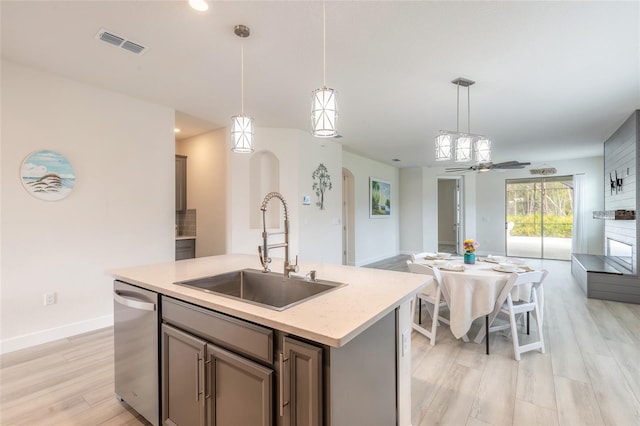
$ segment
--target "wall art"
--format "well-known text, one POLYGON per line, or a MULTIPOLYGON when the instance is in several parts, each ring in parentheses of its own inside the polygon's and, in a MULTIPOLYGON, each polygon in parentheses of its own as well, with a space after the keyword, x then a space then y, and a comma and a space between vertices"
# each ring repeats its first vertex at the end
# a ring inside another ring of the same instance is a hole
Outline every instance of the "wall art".
POLYGON ((390 217, 391 213, 391 187, 390 183, 370 176, 370 218, 383 218, 390 217))
POLYGON ((312 174, 312 178, 314 182, 312 188, 319 199, 316 203, 320 210, 324 210, 324 200, 325 192, 331 190, 332 188, 331 178, 326 167, 321 163, 320 163, 318 167, 312 174))
POLYGON ((75 173, 71 164, 64 156, 54 151, 48 150, 41 150, 29 154, 24 160, 21 167, 21 180, 24 187, 30 194, 39 199, 49 201, 55 201, 60 200, 68 196, 71 192, 75 184, 76 178, 75 173))

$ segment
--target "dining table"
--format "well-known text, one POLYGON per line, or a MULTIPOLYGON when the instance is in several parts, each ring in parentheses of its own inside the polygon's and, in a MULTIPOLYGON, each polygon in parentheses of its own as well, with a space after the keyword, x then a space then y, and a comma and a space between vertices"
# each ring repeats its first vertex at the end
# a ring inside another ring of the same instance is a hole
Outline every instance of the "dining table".
MULTIPOLYGON (((418 258, 414 261, 432 267, 438 267, 442 276, 441 290, 449 307, 450 317, 450 329, 455 338, 462 338, 467 342, 467 335, 474 321, 479 318, 489 316, 493 320, 507 297, 508 292, 505 286, 512 273, 519 273, 533 270, 524 264, 522 260, 514 258, 477 257, 475 264, 465 264, 462 257, 452 256, 444 259, 434 258, 418 258), (509 262, 514 264, 515 268, 511 270, 504 269, 499 263, 509 262)), ((511 294, 514 301, 523 300, 529 301, 532 286, 526 285, 511 289, 511 294)), ((477 343, 481 343, 487 333, 485 327, 481 327, 473 340, 477 343)), ((538 293, 539 301, 543 300, 543 295, 538 293)))

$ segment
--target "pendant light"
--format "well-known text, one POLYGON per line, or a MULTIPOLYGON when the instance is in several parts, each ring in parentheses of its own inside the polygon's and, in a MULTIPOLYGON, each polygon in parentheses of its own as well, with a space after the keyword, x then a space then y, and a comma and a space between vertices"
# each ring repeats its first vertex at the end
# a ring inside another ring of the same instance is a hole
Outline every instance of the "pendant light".
POLYGON ((435 157, 436 161, 442 161, 453 160, 457 162, 469 162, 474 160, 479 163, 487 163, 491 162, 491 140, 485 136, 470 134, 470 91, 468 87, 476 83, 474 81, 460 77, 451 82, 457 86, 457 119, 455 132, 443 130, 435 139, 435 157), (460 87, 461 86, 466 87, 468 96, 467 104, 468 108, 468 120, 467 133, 459 131, 460 88, 460 87))
MULTIPOLYGON (((253 118, 245 116, 244 111, 244 54, 243 45, 241 42, 241 114, 232 117, 231 136, 233 146, 231 151, 238 153, 252 153, 254 150, 254 141, 253 118)), ((234 32, 238 37, 245 38, 250 35, 250 29, 244 25, 235 25, 234 32)))
POLYGON ((325 138, 337 136, 336 120, 338 115, 336 98, 337 94, 335 90, 326 87, 326 25, 325 2, 323 1, 322 5, 323 17, 323 86, 317 89, 312 92, 312 107, 311 114, 312 136, 325 138))

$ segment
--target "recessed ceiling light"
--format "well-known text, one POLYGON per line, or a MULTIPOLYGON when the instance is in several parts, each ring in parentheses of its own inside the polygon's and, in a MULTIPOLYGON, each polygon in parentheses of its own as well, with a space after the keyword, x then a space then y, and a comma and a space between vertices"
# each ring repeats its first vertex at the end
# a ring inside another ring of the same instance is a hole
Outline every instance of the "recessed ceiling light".
POLYGON ((206 1, 204 0, 189 0, 189 5, 194 9, 201 12, 208 10, 208 5, 206 1))
POLYGON ((174 133, 178 133, 182 130, 181 129, 177 128, 174 128, 174 133))

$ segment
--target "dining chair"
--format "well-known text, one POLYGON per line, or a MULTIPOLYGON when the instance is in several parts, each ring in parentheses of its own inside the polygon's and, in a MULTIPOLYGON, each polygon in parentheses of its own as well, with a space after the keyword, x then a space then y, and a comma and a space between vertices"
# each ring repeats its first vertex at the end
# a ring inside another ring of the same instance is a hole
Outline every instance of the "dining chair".
POLYGON ((418 259, 423 259, 430 255, 431 256, 433 256, 433 253, 426 252, 423 252, 419 253, 415 253, 411 254, 411 261, 415 262, 418 259))
POLYGON ((449 320, 440 316, 440 308, 449 308, 441 286, 442 280, 442 276, 438 268, 416 263, 410 260, 406 260, 410 272, 429 275, 433 277, 432 283, 426 286, 421 292, 417 294, 412 305, 412 328, 429 339, 432 346, 435 345, 437 328, 441 322, 449 325, 449 320), (421 306, 423 300, 427 305, 427 310, 432 318, 432 324, 429 330, 421 325, 421 309, 420 311, 418 321, 415 320, 415 315, 416 305, 421 306))
POLYGON ((541 301, 538 300, 538 292, 541 287, 544 280, 549 272, 545 270, 521 273, 512 273, 509 278, 501 294, 505 296, 497 301, 501 304, 499 309, 494 310, 491 321, 487 320, 487 354, 488 352, 488 345, 489 333, 500 330, 511 329, 512 340, 515 359, 520 362, 522 353, 538 349, 541 353, 545 352, 543 329, 543 315, 541 301), (519 318, 524 316, 525 312, 527 315, 527 334, 529 334, 529 312, 534 317, 537 327, 537 336, 538 340, 533 342, 522 345, 519 342, 517 322, 519 318), (526 285, 530 285, 529 295, 528 300, 520 300, 514 301, 512 295, 512 290, 526 285), (492 325, 494 320, 501 314, 508 316, 509 323, 497 325, 492 325))

